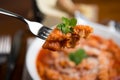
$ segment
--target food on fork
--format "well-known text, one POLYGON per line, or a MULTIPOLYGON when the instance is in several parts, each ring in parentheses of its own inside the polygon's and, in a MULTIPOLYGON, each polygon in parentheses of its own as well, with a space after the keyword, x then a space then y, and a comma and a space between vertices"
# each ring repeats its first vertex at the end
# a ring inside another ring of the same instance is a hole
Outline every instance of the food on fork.
POLYGON ((90 34, 91 32, 92 34, 93 29, 91 27, 84 25, 76 25, 77 21, 75 18, 70 19, 63 17, 62 20, 63 22, 62 23, 57 25, 57 26, 51 33, 46 40, 46 41, 43 46, 44 49, 57 50, 61 50, 63 48, 73 48, 81 38, 87 38, 90 34))

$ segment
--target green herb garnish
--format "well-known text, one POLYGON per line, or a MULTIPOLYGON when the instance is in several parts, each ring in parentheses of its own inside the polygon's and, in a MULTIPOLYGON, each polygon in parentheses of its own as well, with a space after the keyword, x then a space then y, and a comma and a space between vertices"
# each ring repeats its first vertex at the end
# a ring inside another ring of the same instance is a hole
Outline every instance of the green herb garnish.
POLYGON ((76 25, 77 21, 75 18, 70 19, 63 17, 62 18, 62 23, 57 25, 57 28, 62 31, 62 32, 66 34, 67 33, 71 33, 73 31, 73 27, 76 25))
POLYGON ((83 59, 87 57, 87 55, 84 49, 80 49, 74 52, 69 54, 69 59, 74 62, 76 63, 76 65, 80 63, 83 59))

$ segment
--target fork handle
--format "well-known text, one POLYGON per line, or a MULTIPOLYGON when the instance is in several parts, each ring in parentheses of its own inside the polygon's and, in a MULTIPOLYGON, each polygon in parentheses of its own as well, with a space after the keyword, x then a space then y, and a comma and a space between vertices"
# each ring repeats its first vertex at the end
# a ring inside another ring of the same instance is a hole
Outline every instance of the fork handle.
POLYGON ((7 70, 6 76, 6 80, 11 80, 11 75, 12 75, 14 70, 15 70, 17 58, 18 58, 20 49, 21 49, 21 43, 23 35, 24 32, 21 30, 17 32, 16 31, 15 37, 14 35, 13 41, 11 53, 8 57, 7 70))
POLYGON ((17 14, 7 10, 0 8, 0 14, 2 14, 16 18, 26 23, 25 19, 26 21, 26 19, 20 15, 17 14))

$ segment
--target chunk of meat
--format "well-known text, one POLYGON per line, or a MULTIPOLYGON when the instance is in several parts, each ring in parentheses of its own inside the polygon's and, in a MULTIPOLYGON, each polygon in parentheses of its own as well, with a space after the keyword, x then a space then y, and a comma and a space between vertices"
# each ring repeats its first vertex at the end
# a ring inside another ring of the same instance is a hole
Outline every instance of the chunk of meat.
POLYGON ((76 44, 81 38, 87 38, 93 30, 92 29, 91 27, 83 25, 78 25, 73 28, 73 32, 69 33, 66 34, 62 33, 62 31, 57 28, 54 29, 51 33, 46 40, 46 41, 43 46, 44 49, 55 50, 61 50, 61 49, 66 47, 67 48, 73 48, 76 44))

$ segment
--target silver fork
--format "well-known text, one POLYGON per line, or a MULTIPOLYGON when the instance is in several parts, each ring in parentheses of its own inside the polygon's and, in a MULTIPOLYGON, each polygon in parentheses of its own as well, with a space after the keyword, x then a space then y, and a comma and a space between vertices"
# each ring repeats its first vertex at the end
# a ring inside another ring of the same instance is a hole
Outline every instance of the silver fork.
POLYGON ((111 31, 115 32, 119 34, 120 32, 120 23, 113 20, 110 20, 108 23, 108 25, 111 31))
POLYGON ((11 43, 11 37, 9 36, 1 36, 0 39, 0 64, 4 63, 7 59, 6 55, 10 55, 9 54, 11 51, 11 45, 12 41, 11 43))
POLYGON ((26 23, 28 26, 31 32, 38 37, 45 40, 51 31, 52 29, 49 28, 45 26, 40 23, 32 21, 26 19, 20 15, 17 14, 4 9, 0 8, 0 13, 6 15, 16 18, 26 23))
POLYGON ((115 26, 116 30, 120 33, 120 23, 119 22, 115 22, 115 26))

